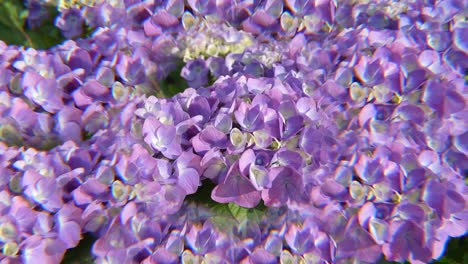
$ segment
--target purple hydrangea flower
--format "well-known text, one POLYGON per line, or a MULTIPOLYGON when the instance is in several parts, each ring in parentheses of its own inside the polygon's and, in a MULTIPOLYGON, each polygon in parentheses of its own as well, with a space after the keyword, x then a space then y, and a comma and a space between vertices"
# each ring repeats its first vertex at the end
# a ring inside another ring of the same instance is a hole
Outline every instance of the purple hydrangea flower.
POLYGON ((244 207, 251 208, 255 207, 260 201, 261 197, 260 193, 249 180, 249 179, 242 175, 239 167, 239 163, 237 162, 230 166, 230 168, 225 178, 221 183, 216 186, 211 195, 212 199, 218 202, 225 203, 232 202, 244 207))
POLYGON ((382 250, 387 259, 398 261, 406 259, 410 259, 414 261, 428 262, 431 258, 430 250, 424 240, 424 232, 418 225, 411 221, 401 220, 403 221, 393 221, 389 228, 392 235, 391 241, 383 246, 382 250))
POLYGON ((184 67, 181 72, 181 77, 183 77, 188 82, 189 86, 190 86, 194 88, 199 88, 204 86, 209 83, 208 82, 208 77, 209 69, 207 66, 205 61, 201 59, 197 59, 195 60, 189 61, 184 67))
POLYGON ((225 134, 214 127, 209 126, 202 130, 199 134, 192 138, 192 142, 194 150, 198 153, 205 153, 211 149, 215 148, 218 149, 225 149, 228 145, 228 140, 225 134))
POLYGON ((266 206, 281 206, 290 203, 299 203, 306 202, 308 198, 305 192, 304 187, 301 176, 298 172, 291 168, 287 167, 275 167, 270 170, 269 176, 272 182, 272 185, 270 189, 264 190, 262 192, 262 197, 264 201, 266 206))
POLYGON ((148 144, 154 149, 161 152, 165 156, 168 158, 173 159, 179 156, 182 152, 180 143, 180 139, 176 132, 176 128, 174 126, 163 124, 156 119, 151 117, 146 119, 143 126, 143 133, 145 141, 148 144))
POLYGON ((234 113, 236 120, 240 124, 242 128, 249 132, 253 132, 262 129, 264 126, 264 119, 261 107, 260 105, 250 106, 248 104, 241 102, 238 108, 234 113))
POLYGON ((141 84, 145 79, 145 71, 142 66, 141 59, 137 58, 133 58, 123 54, 119 54, 118 61, 115 67, 117 72, 119 76, 126 84, 130 85, 134 85, 141 84))
MULTIPOLYGON (((32 84, 26 88, 25 95, 31 100, 43 108, 50 113, 54 113, 58 111, 63 107, 62 92, 58 86, 57 82, 53 79, 46 79, 39 77, 29 75, 24 78, 39 78, 35 81, 31 80, 32 84)), ((24 80, 24 82, 28 82, 30 80, 24 80)))
POLYGON ((56 21, 56 25, 60 30, 61 28, 62 33, 65 37, 69 39, 74 38, 81 36, 81 35, 83 31, 83 23, 84 21, 80 10, 72 8, 68 9, 66 9, 56 21))

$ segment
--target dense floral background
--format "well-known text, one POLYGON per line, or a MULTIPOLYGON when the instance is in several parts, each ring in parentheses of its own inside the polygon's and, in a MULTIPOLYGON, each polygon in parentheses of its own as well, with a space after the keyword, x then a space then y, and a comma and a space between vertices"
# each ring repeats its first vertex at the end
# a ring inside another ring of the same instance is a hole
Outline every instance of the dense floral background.
POLYGON ((257 0, 247 1, 225 0, 1 0, 0 13, 0 263, 383 263, 400 262, 423 263, 468 263, 468 179, 468 104, 468 2, 464 0, 407 0, 401 1, 379 0, 257 0))

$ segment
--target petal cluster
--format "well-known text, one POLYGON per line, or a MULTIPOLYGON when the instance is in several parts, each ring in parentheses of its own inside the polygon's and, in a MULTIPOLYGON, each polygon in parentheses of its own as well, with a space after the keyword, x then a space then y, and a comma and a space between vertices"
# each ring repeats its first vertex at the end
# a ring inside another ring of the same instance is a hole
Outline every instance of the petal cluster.
MULTIPOLYGON (((382 259, 426 263, 441 257, 450 238, 464 236, 468 230, 468 190, 466 176, 468 169, 466 28, 462 1, 314 1, 145 1, 127 0, 123 1, 63 1, 55 24, 68 40, 48 50, 12 46, 0 41, 0 257, 6 263, 33 263, 40 258, 45 263, 60 263, 68 250, 77 246, 85 235, 96 237, 91 252, 97 263, 373 263, 382 259), (94 30, 90 38, 78 39, 88 26, 94 30), (189 87, 171 87, 182 83, 171 79, 174 74, 189 87), (163 97, 172 88, 180 92, 171 97, 163 97)), ((29 1, 31 26, 41 20, 41 2, 29 1)))

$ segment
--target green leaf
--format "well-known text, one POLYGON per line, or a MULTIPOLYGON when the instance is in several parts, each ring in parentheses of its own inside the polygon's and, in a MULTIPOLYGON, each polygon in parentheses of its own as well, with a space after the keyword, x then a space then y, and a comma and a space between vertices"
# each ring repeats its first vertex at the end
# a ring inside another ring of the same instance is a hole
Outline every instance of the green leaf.
POLYGON ((221 217, 228 218, 232 220, 236 220, 235 219, 230 211, 230 210, 227 204, 213 204, 210 208, 211 214, 212 212, 213 217, 221 217))
POLYGON ((229 211, 235 219, 239 222, 243 222, 247 217, 248 211, 247 211, 248 209, 241 207, 233 203, 229 203, 228 206, 229 211))
POLYGON ((44 21, 39 27, 32 29, 26 27, 26 20, 28 16, 28 9, 24 6, 22 1, 16 0, 4 0, 0 2, 0 39, 10 45, 28 46, 34 48, 45 49, 63 42, 64 39, 61 34, 58 28, 55 27, 54 20, 58 13, 56 7, 50 6, 46 8, 49 18, 44 21))
POLYGON ((264 209, 262 205, 260 205, 254 208, 245 208, 237 205, 233 203, 229 203, 228 208, 231 214, 236 220, 239 224, 242 224, 248 221, 258 222, 262 220, 262 219, 265 215, 266 207, 264 209))
POLYGON ((20 1, 12 0, 3 0, 0 5, 0 39, 1 39, 11 44, 21 45, 27 40, 23 33, 24 32, 23 27, 25 20, 27 16, 27 9, 22 5, 20 1), (13 40, 13 43, 9 42, 13 40))
POLYGON ((444 264, 457 264, 459 263, 455 261, 445 257, 443 257, 443 258, 437 261, 437 263, 444 264))
MULTIPOLYGON (((25 41, 24 36, 23 36, 17 32, 14 28, 9 26, 5 24, 0 19, 0 39, 8 44, 13 45, 24 45, 25 41)), ((0 17, 2 16, 0 13, 0 17)))
POLYGON ((17 28, 22 28, 23 25, 27 16, 27 13, 25 17, 24 12, 25 11, 27 12, 27 9, 22 5, 21 1, 13 0, 3 0, 0 6, 0 13, 2 16, 3 21, 7 22, 7 25, 13 26, 17 28))

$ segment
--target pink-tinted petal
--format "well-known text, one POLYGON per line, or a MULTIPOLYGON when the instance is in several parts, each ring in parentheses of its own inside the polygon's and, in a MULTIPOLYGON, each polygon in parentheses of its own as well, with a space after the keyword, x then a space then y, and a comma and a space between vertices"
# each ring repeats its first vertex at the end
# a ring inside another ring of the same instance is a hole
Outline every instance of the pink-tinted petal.
POLYGON ((443 113, 443 109, 445 93, 445 88, 442 83, 435 81, 431 80, 427 82, 426 87, 424 93, 423 100, 428 106, 441 113, 443 113))
POLYGON ((137 212, 137 208, 135 203, 133 202, 129 202, 122 210, 120 216, 122 225, 124 225, 134 216, 136 216, 137 212))
POLYGON ((359 118, 358 118, 360 126, 362 127, 365 126, 366 123, 376 115, 377 111, 374 106, 373 104, 366 104, 362 109, 359 114, 359 118))
POLYGON ((159 10, 157 13, 152 16, 152 22, 159 26, 163 27, 164 28, 176 26, 179 24, 179 19, 178 21, 177 17, 170 13, 165 10, 159 10))
POLYGON ((178 178, 178 184, 184 189, 187 194, 190 194, 195 193, 198 188, 200 184, 200 177, 197 170, 190 168, 186 168, 184 169, 183 169, 178 178))
POLYGON ((248 175, 249 169, 251 165, 255 163, 255 162, 256 157, 254 152, 252 149, 248 149, 244 151, 239 159, 239 168, 243 175, 248 175))
POLYGON ((370 202, 366 202, 360 209, 358 215, 358 220, 360 225, 365 228, 366 227, 368 226, 368 223, 371 218, 374 217, 377 211, 373 203, 370 202))
POLYGON ((59 236, 60 240, 64 243, 67 248, 72 248, 76 247, 81 239, 81 228, 77 223, 73 222, 67 222, 60 225, 59 236))

